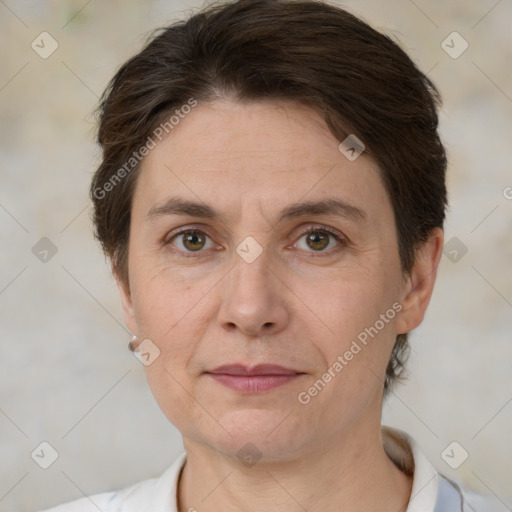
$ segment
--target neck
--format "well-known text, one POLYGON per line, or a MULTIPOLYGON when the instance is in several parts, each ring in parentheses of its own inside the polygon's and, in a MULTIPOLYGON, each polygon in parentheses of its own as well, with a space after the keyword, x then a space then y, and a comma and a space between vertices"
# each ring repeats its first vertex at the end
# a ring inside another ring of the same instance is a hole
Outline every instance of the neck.
POLYGON ((184 443, 187 454, 187 460, 181 476, 178 488, 178 512, 216 512, 220 510, 227 512, 267 512, 273 510, 339 512, 341 504, 344 512, 359 512, 363 510, 378 510, 382 512, 406 512, 412 485, 412 478, 399 470, 386 454, 382 442, 379 417, 377 423, 358 425, 327 441, 323 440, 306 453, 302 453, 280 461, 267 461, 263 459, 251 467, 244 466, 236 457, 230 457, 219 453, 206 446, 185 438, 184 443))

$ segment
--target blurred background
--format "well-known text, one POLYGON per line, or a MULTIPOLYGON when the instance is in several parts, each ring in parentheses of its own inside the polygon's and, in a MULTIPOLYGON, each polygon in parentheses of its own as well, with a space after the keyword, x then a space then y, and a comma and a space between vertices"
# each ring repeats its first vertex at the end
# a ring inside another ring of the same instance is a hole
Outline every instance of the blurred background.
MULTIPOLYGON (((180 436, 160 411, 148 388, 141 365, 126 348, 131 335, 123 324, 117 289, 92 233, 88 186, 100 154, 94 142, 94 112, 99 96, 118 67, 140 49, 150 30, 183 18, 205 4, 198 0, 149 0, 0 0, 0 234, 1 238, 0 265, 0 512, 29 512, 159 475, 182 450, 180 436), (41 450, 51 457, 42 462, 41 450), (40 467, 57 458, 47 469, 40 467)), ((508 0, 429 2, 425 0, 363 0, 338 3, 379 29, 400 40, 407 52, 438 86, 444 98, 440 129, 449 153, 448 183, 451 207, 445 228, 446 244, 432 301, 424 324, 412 334, 408 381, 393 393, 384 407, 383 422, 409 432, 440 471, 469 487, 492 495, 496 510, 512 510, 512 186, 511 157, 512 115, 512 3, 508 0)))

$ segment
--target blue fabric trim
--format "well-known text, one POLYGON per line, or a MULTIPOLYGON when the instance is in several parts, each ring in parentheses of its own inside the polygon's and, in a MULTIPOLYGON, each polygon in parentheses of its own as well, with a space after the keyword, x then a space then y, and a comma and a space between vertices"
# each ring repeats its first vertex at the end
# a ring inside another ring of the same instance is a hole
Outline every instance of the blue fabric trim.
POLYGON ((438 494, 435 505, 434 512, 464 512, 464 505, 462 492, 458 486, 439 473, 439 481, 438 494))

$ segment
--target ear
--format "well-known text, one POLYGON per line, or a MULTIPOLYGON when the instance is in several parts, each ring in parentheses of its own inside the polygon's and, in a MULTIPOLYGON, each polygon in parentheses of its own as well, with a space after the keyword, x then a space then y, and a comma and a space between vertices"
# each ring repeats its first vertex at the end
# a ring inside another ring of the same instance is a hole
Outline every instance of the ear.
POLYGON ((409 332, 421 324, 423 319, 432 294, 437 274, 437 269, 442 253, 444 238, 444 234, 442 228, 434 228, 430 235, 428 240, 417 250, 415 257, 415 262, 411 271, 404 284, 401 302, 402 308, 397 318, 397 333, 405 333, 409 332))
POLYGON ((118 273, 117 269, 113 268, 112 270, 116 281, 122 305, 124 321, 127 326, 132 333, 136 335, 139 332, 136 320, 135 311, 134 313, 133 303, 129 286, 129 283, 125 283, 118 273))

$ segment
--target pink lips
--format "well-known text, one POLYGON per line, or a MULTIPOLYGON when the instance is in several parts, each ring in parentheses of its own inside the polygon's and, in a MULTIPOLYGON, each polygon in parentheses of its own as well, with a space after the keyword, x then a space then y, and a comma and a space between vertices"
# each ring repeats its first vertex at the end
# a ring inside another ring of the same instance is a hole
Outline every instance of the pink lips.
POLYGON ((234 365, 224 365, 210 371, 206 372, 208 374, 218 382, 232 389, 246 393, 258 393, 274 389, 290 382, 300 377, 303 373, 276 365, 270 365, 264 364, 249 368, 243 365, 236 364, 234 365))

